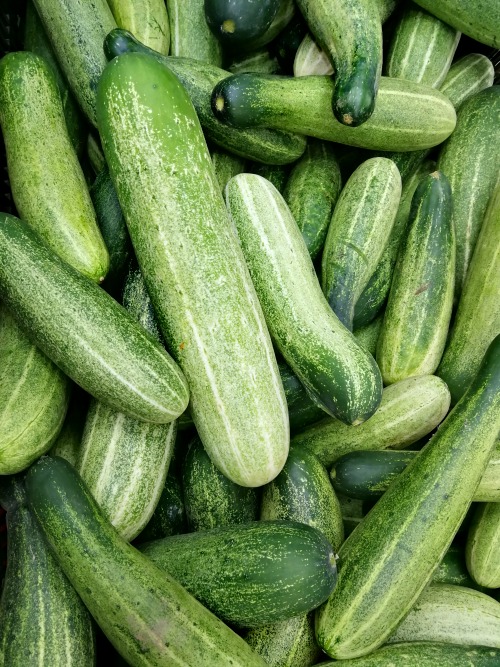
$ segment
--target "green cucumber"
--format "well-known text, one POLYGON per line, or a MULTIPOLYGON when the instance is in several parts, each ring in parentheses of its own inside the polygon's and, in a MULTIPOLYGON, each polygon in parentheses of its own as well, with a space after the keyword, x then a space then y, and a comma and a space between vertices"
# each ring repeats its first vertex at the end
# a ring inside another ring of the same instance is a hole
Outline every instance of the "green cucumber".
POLYGON ((279 370, 285 393, 288 406, 290 426, 291 434, 295 433, 310 425, 320 420, 324 417, 325 413, 311 398, 300 381, 290 368, 285 363, 279 363, 279 370))
POLYGON ((146 526, 141 532, 136 541, 141 542, 155 540, 186 532, 187 526, 181 485, 176 475, 169 470, 161 495, 155 510, 150 520, 146 526))
POLYGON ((461 36, 459 32, 430 14, 410 3, 404 9, 394 30, 390 43, 385 65, 384 73, 388 76, 409 80, 439 88, 445 79, 450 67, 461 36))
POLYGON ((360 165, 351 176, 341 192, 331 220, 322 255, 322 288, 330 306, 345 327, 352 331, 355 305, 373 274, 389 240, 399 207, 401 196, 401 178, 395 163, 385 158, 371 158, 360 165))
POLYGON ((168 55, 170 46, 170 30, 169 17, 164 0, 107 0, 115 20, 119 28, 126 30, 133 34, 137 40, 161 54, 168 55))
POLYGON ((211 151, 212 162, 222 192, 223 194, 228 181, 234 176, 245 171, 246 161, 242 158, 218 149, 211 151))
POLYGON ((391 447, 400 448, 407 447, 432 431, 447 414, 450 403, 450 394, 444 382, 435 376, 423 376, 404 380, 384 389, 380 406, 371 419, 356 427, 348 426, 335 419, 328 418, 309 428, 294 437, 292 442, 297 445, 309 448, 325 466, 329 466, 343 455, 356 450, 383 449, 391 447))
POLYGON ((375 356, 378 338, 379 336, 383 321, 383 313, 382 313, 368 324, 367 324, 354 330, 353 333, 359 344, 369 353, 373 356, 375 356))
POLYGON ((0 305, 0 475, 14 474, 26 468, 51 447, 63 425, 70 394, 70 384, 65 376, 27 337, 4 305, 0 305))
POLYGON ((292 521, 257 521, 250 523, 171 537, 144 545, 141 550, 156 565, 182 584, 195 597, 220 618, 239 627, 259 627, 311 611, 328 597, 335 585, 336 574, 335 557, 330 544, 321 532, 305 524, 292 521))
POLYGON ((308 143, 305 153, 293 167, 283 193, 284 198, 301 232, 310 255, 313 260, 317 257, 323 246, 334 208, 341 190, 341 178, 340 169, 333 149, 328 143, 310 139, 308 143))
POLYGON ((90 131, 87 138, 87 153, 88 161, 96 176, 99 175, 106 165, 104 156, 102 152, 102 148, 98 139, 90 131))
POLYGON ((150 667, 170 664, 230 667, 264 667, 263 659, 253 653, 244 641, 201 605, 179 584, 159 569, 146 557, 124 541, 106 519, 84 483, 71 466, 62 459, 46 457, 39 460, 29 471, 26 480, 28 502, 60 566, 106 636, 123 658, 133 667, 150 667))
POLYGON ((500 126, 498 119, 500 112, 500 86, 493 86, 469 98, 461 107, 458 113, 456 130, 440 151, 437 166, 447 177, 452 189, 454 201, 454 220, 457 252, 455 290, 456 299, 461 294, 471 258, 490 198, 497 183, 500 164, 500 126))
POLYGON ((458 309, 444 355, 437 372, 449 386, 453 401, 457 401, 470 383, 479 365, 482 355, 493 338, 500 333, 500 182, 493 192, 472 257, 458 306, 458 309))
POLYGON ((411 609, 436 570, 468 510, 475 490, 483 474, 500 430, 500 335, 487 351, 477 375, 467 392, 423 450, 396 480, 342 546, 339 552, 339 580, 336 588, 326 604, 319 611, 316 624, 317 639, 323 650, 336 659, 356 658, 374 651, 388 638, 411 609))
POLYGON ((199 435, 213 462, 231 480, 243 486, 259 486, 272 480, 283 467, 288 452, 289 430, 287 407, 269 334, 239 245, 226 209, 196 113, 184 89, 171 71, 153 58, 139 53, 126 53, 111 61, 101 79, 98 92, 98 121, 106 157, 132 240, 137 258, 167 344, 186 375, 191 394, 190 411, 199 435))
POLYGON ((327 55, 317 45, 310 33, 307 33, 303 39, 296 53, 294 61, 293 72, 295 77, 309 76, 314 75, 328 75, 333 74, 333 67, 327 55))
POLYGON ((468 588, 473 588, 477 586, 468 573, 465 560, 465 551, 461 545, 452 544, 446 553, 440 564, 433 574, 432 584, 446 584, 458 586, 464 586, 468 588))
POLYGON ((73 385, 68 409, 61 429, 54 443, 49 451, 50 455, 64 458, 75 467, 77 461, 83 433, 86 418, 88 410, 89 396, 75 385, 73 385))
POLYGON ((192 58, 217 67, 221 66, 223 58, 221 44, 208 27, 205 16, 204 0, 166 0, 170 25, 170 54, 175 57, 192 58))
POLYGON ((12 216, 3 213, 0 217, 0 296, 35 344, 64 372, 93 396, 137 419, 161 423, 172 421, 186 409, 188 401, 188 390, 185 378, 170 356, 143 330, 123 308, 100 288, 57 257, 26 224, 12 216))
POLYGON ((15 203, 21 217, 41 235, 52 250, 86 276, 101 283, 108 271, 109 257, 99 230, 84 176, 68 134, 59 92, 54 76, 43 58, 31 52, 17 52, 5 56, 0 63, 0 120, 6 148, 9 177, 15 203))
POLYGON ((212 94, 212 109, 216 118, 234 127, 245 128, 265 127, 303 134, 326 140, 373 150, 396 151, 414 151, 434 146, 443 142, 454 130, 456 122, 455 110, 447 98, 438 91, 424 85, 398 79, 382 77, 374 113, 368 121, 359 127, 348 127, 335 120, 330 108, 330 98, 334 84, 329 77, 310 76, 297 78, 245 73, 226 78, 217 83, 212 94))
POLYGON ((393 276, 391 288, 377 347, 377 361, 385 384, 391 384, 409 377, 432 374, 437 368, 444 350, 452 312, 455 268, 455 241, 453 223, 452 193, 447 179, 441 172, 434 172, 422 180, 418 186, 413 197, 408 230, 404 237, 393 276))
POLYGON ((205 0, 205 15, 208 26, 220 42, 227 47, 242 49, 252 47, 256 39, 262 36, 271 25, 280 7, 280 0, 262 0, 256 3, 243 0, 205 0))
POLYGON ((268 165, 256 163, 254 165, 250 165, 250 168, 246 170, 250 173, 255 173, 268 181, 282 194, 288 179, 288 170, 286 165, 268 165))
POLYGON ((228 71, 234 74, 245 72, 256 72, 266 74, 276 74, 280 73, 280 66, 276 58, 271 55, 268 48, 264 47, 264 48, 245 54, 237 59, 233 59, 231 63, 228 67, 228 71))
POLYGON ((93 125, 96 125, 95 110, 95 98, 97 83, 106 64, 106 60, 102 47, 104 39, 108 33, 117 27, 106 0, 33 0, 61 68, 66 76, 68 83, 82 110, 93 125))
POLYGON ((472 53, 455 62, 451 67, 444 81, 440 87, 440 91, 448 97, 457 110, 465 100, 484 89, 493 85, 494 77, 494 68, 491 60, 482 54, 472 53))
POLYGON ((372 357, 360 348, 353 336, 344 328, 331 310, 321 291, 305 242, 284 200, 272 184, 261 177, 251 174, 240 174, 230 181, 226 189, 226 198, 229 211, 237 230, 241 245, 274 342, 287 362, 316 402, 327 412, 350 424, 362 423, 374 413, 380 402, 382 389, 379 372, 372 357))
POLYGON ((214 466, 198 438, 192 442, 183 464, 182 481, 184 502, 188 525, 191 531, 205 531, 214 528, 246 523, 257 520, 258 510, 258 497, 255 489, 242 487, 228 479, 214 466))
POLYGON ((481 504, 475 511, 467 538, 466 551, 466 558, 467 568, 473 579, 479 584, 488 588, 500 588, 500 502, 481 504))
POLYGON ((287 74, 293 74, 293 64, 296 53, 307 31, 306 25, 299 11, 284 29, 280 33, 269 47, 269 52, 277 61, 282 73, 287 74))
POLYGON ((7 568, 0 606, 0 654, 3 658, 2 665, 10 667, 25 667, 33 665, 49 665, 53 667, 93 667, 95 663, 95 643, 91 617, 51 553, 40 529, 26 504, 26 496, 21 479, 11 476, 0 481, 0 503, 7 509, 8 539, 7 568))

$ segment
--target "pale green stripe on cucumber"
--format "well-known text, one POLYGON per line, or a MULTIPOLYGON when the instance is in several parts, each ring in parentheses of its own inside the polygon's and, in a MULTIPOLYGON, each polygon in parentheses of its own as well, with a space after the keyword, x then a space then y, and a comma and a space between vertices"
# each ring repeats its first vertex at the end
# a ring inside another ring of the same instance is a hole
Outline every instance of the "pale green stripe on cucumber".
POLYGON ((471 96, 493 85, 494 79, 494 68, 491 60, 482 54, 473 54, 466 55, 451 66, 445 79, 440 87, 440 91, 448 97, 456 109, 471 96))
POLYGON ((333 74, 333 67, 325 52, 319 48, 311 35, 308 32, 303 39, 297 51, 295 56, 293 69, 295 77, 309 76, 314 75, 328 75, 333 74))
POLYGON ((500 588, 500 502, 490 503, 479 505, 474 514, 467 538, 466 551, 466 561, 468 570, 474 580, 479 584, 488 588, 500 588))
POLYGON ((219 185, 223 194, 229 180, 234 176, 245 171, 246 159, 219 149, 215 149, 211 151, 212 161, 219 185))
POLYGON ((166 0, 170 24, 170 54, 175 57, 186 57, 198 60, 219 67, 222 63, 222 49, 219 41, 208 27, 205 17, 204 0, 166 0))
POLYGON ((228 67, 228 71, 232 74, 247 72, 256 72, 266 74, 276 74, 280 73, 280 65, 276 57, 271 54, 268 48, 264 47, 261 49, 244 55, 239 58, 233 59, 228 67))
POLYGON ((126 30, 132 33, 136 39, 150 48, 164 55, 168 55, 170 46, 170 29, 169 18, 164 0, 107 0, 118 27, 126 30))

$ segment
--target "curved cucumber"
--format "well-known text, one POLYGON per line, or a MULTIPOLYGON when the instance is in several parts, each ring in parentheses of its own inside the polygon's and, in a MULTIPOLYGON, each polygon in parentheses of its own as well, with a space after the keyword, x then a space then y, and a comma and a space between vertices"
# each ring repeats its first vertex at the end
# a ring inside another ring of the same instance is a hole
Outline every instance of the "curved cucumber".
POLYGON ((465 100, 480 91, 493 85, 494 77, 494 68, 491 60, 482 54, 473 54, 466 55, 451 66, 445 79, 440 87, 440 91, 448 97, 457 110, 465 100))
POLYGON ((164 0, 107 0, 118 27, 132 33, 138 41, 161 54, 168 55, 170 44, 170 29, 169 18, 164 0))
POLYGON ((170 25, 170 54, 175 57, 186 57, 198 60, 220 68, 222 62, 222 49, 219 41, 208 27, 205 16, 205 0, 166 0, 170 25))
POLYGON ((324 411, 313 401, 298 378, 286 364, 280 362, 279 366, 280 376, 283 384, 289 412, 290 428, 292 434, 301 430, 305 427, 322 419, 325 415, 324 411))
POLYGON ((495 502, 482 504, 475 511, 467 538, 466 555, 467 569, 477 583, 488 588, 500 588, 500 503, 495 502))

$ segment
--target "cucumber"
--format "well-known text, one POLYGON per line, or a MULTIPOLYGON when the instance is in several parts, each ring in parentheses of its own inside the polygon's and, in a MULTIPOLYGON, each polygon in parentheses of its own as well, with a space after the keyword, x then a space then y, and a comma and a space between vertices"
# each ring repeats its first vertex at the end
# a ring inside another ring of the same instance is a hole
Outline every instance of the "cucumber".
POLYGON ((165 58, 142 45, 125 31, 115 30, 106 37, 104 47, 109 59, 126 52, 137 52, 149 54, 169 67, 179 79, 189 94, 208 139, 217 145, 239 156, 269 164, 285 164, 293 162, 303 154, 306 144, 305 137, 294 134, 265 129, 238 131, 228 127, 216 119, 212 112, 210 99, 213 88, 221 80, 228 77, 230 73, 213 66, 186 58, 165 58))
POLYGON ((468 535, 466 547, 466 560, 468 571, 477 583, 488 588, 500 588, 500 502, 481 504, 475 511, 468 535))
POLYGON ((266 74, 276 74, 280 73, 280 66, 276 58, 271 55, 269 49, 265 47, 256 51, 253 51, 248 54, 245 53, 241 58, 233 59, 231 63, 228 67, 228 71, 234 74, 245 72, 256 72, 266 74))
POLYGON ((378 339, 383 321, 383 312, 378 317, 368 324, 353 331, 353 334, 360 345, 362 347, 373 356, 375 356, 378 339))
POLYGON ((102 47, 104 39, 108 33, 117 27, 106 0, 33 0, 62 70, 81 109, 93 125, 96 125, 95 108, 95 98, 97 83, 106 64, 106 60, 102 47))
POLYGON ((303 18, 299 11, 290 22, 280 33, 269 47, 269 52, 277 61, 282 73, 292 75, 294 59, 297 51, 307 31, 307 27, 303 18))
POLYGON ((452 312, 455 268, 455 241, 453 223, 452 195, 449 183, 443 174, 437 171, 424 178, 418 186, 413 197, 408 230, 404 236, 394 273, 391 288, 377 347, 377 361, 385 384, 391 384, 409 377, 432 374, 437 368, 444 350, 452 312))
POLYGON ((380 402, 382 388, 378 369, 372 357, 359 347, 354 338, 340 323, 329 307, 321 292, 305 242, 284 200, 272 184, 257 175, 241 174, 229 181, 226 190, 226 198, 229 211, 237 229, 242 248, 274 342, 287 362, 320 407, 348 424, 362 423, 374 413, 380 402))
POLYGON ((98 139, 90 132, 89 133, 87 139, 87 153, 88 161, 90 165, 96 176, 103 170, 106 164, 104 156, 102 152, 102 148, 98 139))
POLYGON ((161 423, 172 421, 186 409, 188 401, 188 390, 184 376, 172 359, 114 300, 95 284, 64 263, 47 247, 29 226, 12 216, 3 213, 0 217, 0 295, 18 322, 34 342, 61 370, 95 398, 137 419, 161 423))
POLYGON ((282 194, 288 179, 288 170, 286 165, 268 165, 256 163, 246 170, 250 173, 255 173, 268 181, 282 194))
POLYGON ((252 48, 255 40, 262 36, 271 25, 280 7, 280 0, 262 0, 256 3, 243 0, 205 0, 205 15, 207 24, 219 41, 224 45, 231 48, 239 49, 252 48))
POLYGON ((450 394, 444 382, 435 376, 423 376, 404 380, 384 389, 380 406, 371 419, 364 424, 354 427, 348 426, 335 419, 327 418, 295 436, 292 442, 296 445, 310 449, 326 467, 343 455, 356 450, 383 449, 391 447, 400 448, 407 447, 432 431, 447 414, 450 403, 450 394))
POLYGON ((166 0, 170 25, 170 54, 175 57, 192 58, 220 68, 223 58, 221 44, 208 27, 205 16, 204 0, 166 0))
POLYGON ((116 650, 133 667, 174 664, 231 667, 265 667, 262 659, 251 651, 247 644, 201 605, 179 584, 157 568, 150 560, 124 541, 106 519, 84 483, 71 466, 62 459, 46 457, 39 460, 29 471, 26 480, 28 502, 60 566, 92 615, 116 650))
POLYGON ((500 86, 493 86, 476 94, 462 105, 458 113, 456 130, 440 151, 437 168, 447 176, 453 192, 457 258, 456 265, 455 296, 457 300, 461 293, 477 238, 485 215, 489 200, 497 183, 500 164, 500 125, 497 121, 500 113, 500 86))
POLYGON ((34 518, 28 509, 22 481, 18 477, 2 478, 0 485, 0 501, 7 510, 8 536, 8 562, 0 608, 0 654, 3 658, 2 664, 9 667, 25 667, 33 665, 50 665, 54 667, 93 667, 95 663, 95 642, 91 617, 51 553, 34 518))
POLYGON ((168 55, 170 46, 170 30, 169 17, 164 0, 107 0, 118 27, 130 32, 142 43, 161 54, 168 55))
POLYGON ((0 475, 10 475, 25 469, 42 454, 49 450, 62 427, 68 405, 70 390, 70 384, 64 374, 27 338, 5 306, 0 304, 0 475))
POLYGON ((228 181, 232 178, 232 177, 245 170, 246 161, 242 158, 218 149, 211 151, 212 162, 220 188, 223 194, 228 181))
POLYGON ((258 521, 250 523, 171 537, 144 545, 141 550, 158 567, 168 573, 218 617, 239 627, 251 628, 269 624, 311 611, 327 598, 335 586, 336 573, 335 558, 330 544, 321 532, 305 524, 292 521, 258 521))
POLYGON ((293 167, 283 193, 284 198, 301 232, 310 255, 313 260, 317 257, 323 246, 334 208, 341 190, 341 178, 340 169, 333 149, 328 143, 310 139, 308 143, 305 153, 293 167))
POLYGON ((500 182, 492 195, 473 254, 459 303, 457 312, 445 352, 437 372, 449 386, 453 401, 457 401, 470 383, 478 367, 483 353, 493 338, 500 333, 500 182))
POLYGON ((327 55, 317 45, 310 33, 307 33, 303 39, 299 47, 295 56, 293 70, 294 76, 298 77, 316 75, 328 75, 333 74, 333 67, 327 55))
POLYGON ((61 429, 54 443, 49 451, 50 455, 64 458, 75 467, 77 461, 86 418, 88 410, 89 398, 87 394, 81 390, 75 385, 73 385, 68 409, 61 429))
POLYGON ((348 127, 335 120, 330 109, 330 99, 334 85, 329 77, 284 77, 246 73, 226 78, 217 83, 212 94, 212 109, 216 118, 234 127, 245 128, 267 127, 311 136, 321 139, 364 148, 387 151, 414 151, 434 146, 443 142, 455 129, 456 115, 453 107, 447 98, 438 91, 424 85, 397 79, 381 78, 376 107, 370 119, 360 127, 348 127))
POLYGON ((352 330, 356 302, 364 290, 380 259, 389 240, 399 207, 401 196, 401 178, 395 163, 385 158, 371 158, 360 165, 352 175, 342 190, 333 214, 324 246, 322 258, 322 288, 330 306, 345 327, 352 330))
POLYGON ((461 545, 452 544, 446 553, 440 564, 434 573, 432 580, 432 584, 448 584, 458 586, 464 586, 468 588, 473 588, 477 586, 468 573, 465 560, 465 552, 461 545))
POLYGON ((280 375, 283 385, 288 406, 290 425, 290 429, 292 434, 301 430, 305 427, 322 419, 325 413, 310 397, 301 382, 289 367, 283 363, 279 363, 279 369, 280 375))
POLYGON ((205 451, 201 442, 197 437, 192 443, 183 464, 182 481, 184 502, 188 525, 191 531, 205 531, 214 528, 246 523, 257 520, 258 510, 258 497, 255 489, 240 486, 225 477, 214 465, 205 451))
POLYGON ((391 486, 339 550, 339 580, 336 588, 326 604, 319 611, 316 623, 317 639, 322 649, 336 659, 354 658, 374 651, 391 635, 416 601, 437 568, 467 512, 475 490, 483 474, 500 430, 500 335, 488 349, 475 379, 462 399, 427 445, 391 486))
POLYGON ((182 489, 176 475, 169 470, 161 495, 155 510, 150 520, 146 526, 141 532, 136 541, 141 542, 155 540, 186 532, 186 515, 184 507, 182 489))
POLYGON ((68 134, 61 100, 54 76, 43 58, 31 52, 19 52, 6 55, 0 62, 0 120, 6 148, 9 177, 15 203, 21 217, 39 233, 52 250, 90 279, 102 283, 109 266, 109 257, 99 229, 83 174, 68 134))
POLYGON ((270 338, 238 241, 230 222, 196 113, 184 89, 171 71, 153 58, 139 53, 126 53, 110 62, 101 79, 98 92, 98 119, 105 154, 132 240, 137 258, 167 344, 187 377, 191 393, 190 411, 200 437, 212 460, 223 474, 242 486, 259 486, 273 480, 284 464, 288 452, 289 432, 287 407, 270 338), (135 158, 139 152, 141 156, 140 166, 135 158))
POLYGON ((457 110, 465 100, 480 91, 493 85, 494 77, 494 68, 491 60, 482 54, 472 53, 455 62, 451 67, 444 81, 440 87, 440 91, 448 97, 457 110))

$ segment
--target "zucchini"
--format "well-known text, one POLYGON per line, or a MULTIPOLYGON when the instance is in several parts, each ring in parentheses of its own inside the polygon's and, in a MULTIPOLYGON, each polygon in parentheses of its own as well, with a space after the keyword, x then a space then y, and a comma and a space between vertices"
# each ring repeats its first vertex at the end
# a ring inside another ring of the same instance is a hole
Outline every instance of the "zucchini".
POLYGON ((0 501, 7 510, 8 538, 7 568, 0 606, 0 654, 3 658, 2 664, 9 667, 25 667, 33 665, 50 665, 54 667, 93 667, 95 663, 95 641, 91 617, 51 553, 36 522, 26 505, 26 496, 21 479, 14 476, 0 480, 0 501))
POLYGON ((369 120, 358 127, 349 127, 337 122, 330 110, 330 100, 334 84, 329 77, 311 76, 298 78, 244 73, 221 80, 215 87, 212 94, 212 109, 215 117, 233 127, 246 128, 267 127, 311 136, 321 139, 364 148, 387 151, 414 151, 434 146, 443 142, 454 130, 456 122, 455 110, 447 98, 438 91, 424 85, 398 79, 382 78, 374 112, 369 120))
POLYGON ((186 532, 186 516, 181 485, 176 475, 169 470, 161 495, 155 510, 150 520, 137 538, 136 542, 142 542, 155 540, 186 532))
POLYGON ((300 433, 293 438, 293 444, 310 449, 326 467, 343 455, 356 450, 381 449, 392 447, 400 449, 410 445, 429 433, 438 425, 448 412, 450 401, 450 394, 444 382, 435 376, 424 376, 409 378, 384 389, 380 406, 371 419, 357 427, 348 426, 335 419, 327 418, 300 433))
POLYGON ((229 211, 235 225, 254 285, 263 308, 269 330, 279 350, 312 397, 324 410, 348 424, 358 424, 369 418, 376 410, 380 402, 382 389, 379 372, 372 357, 360 348, 353 336, 341 324, 329 307, 321 291, 305 242, 284 200, 272 184, 257 175, 241 174, 231 179, 226 189, 226 198, 229 211))
POLYGON ((323 246, 334 208, 341 190, 341 178, 340 169, 333 149, 328 143, 311 139, 308 143, 305 153, 293 167, 285 187, 283 195, 293 217, 301 232, 312 260, 317 257, 323 246))
POLYGON ((228 181, 232 178, 232 177, 245 170, 246 161, 242 158, 218 149, 211 151, 212 162, 220 188, 223 194, 228 181))
POLYGON ((188 401, 188 390, 185 378, 170 356, 104 291, 61 260, 47 247, 29 226, 13 216, 3 213, 0 217, 0 296, 35 344, 66 374, 96 398, 136 419, 161 423, 172 421, 186 409, 188 401))
POLYGON ((168 55, 170 46, 170 30, 169 17, 164 0, 107 0, 118 27, 132 33, 136 39, 150 48, 164 55, 168 55))
POLYGON ((376 268, 390 237, 401 199, 401 178, 395 163, 385 158, 371 158, 360 165, 351 176, 341 192, 331 220, 322 255, 322 289, 332 309, 345 327, 352 331, 355 305, 376 268))
POLYGON ((186 375, 191 393, 190 411, 200 437, 211 459, 223 474, 243 486, 259 486, 273 479, 283 467, 288 452, 289 434, 287 406, 270 338, 236 235, 233 230, 199 123, 189 98, 174 74, 153 58, 139 53, 126 53, 110 62, 101 79, 98 92, 98 121, 106 157, 132 240, 138 261, 167 344, 186 375))
POLYGON ((192 58, 217 67, 221 67, 223 58, 221 44, 208 27, 205 16, 204 0, 166 0, 170 25, 170 54, 175 57, 192 58))
POLYGON ((491 60, 482 54, 473 53, 463 57, 452 65, 444 81, 440 87, 440 91, 448 97, 457 110, 465 100, 484 89, 493 85, 494 77, 494 68, 491 60))
POLYGON ((288 177, 288 170, 286 165, 268 165, 256 163, 254 165, 250 165, 250 167, 247 171, 251 173, 255 173, 268 181, 277 189, 279 193, 283 193, 288 177))
POLYGON ((481 504, 475 511, 467 538, 466 551, 466 558, 467 568, 475 582, 488 588, 500 588, 500 502, 481 504))
POLYGON ((108 253, 98 227, 93 207, 81 168, 68 134, 61 100, 54 75, 42 57, 30 52, 19 52, 6 55, 0 62, 0 120, 6 148, 9 177, 15 203, 21 217, 41 235, 50 248, 75 268, 92 280, 102 282, 109 268, 108 253))
POLYGON ((335 586, 336 574, 335 557, 330 544, 321 532, 305 524, 292 521, 258 521, 249 523, 171 537, 144 545, 141 550, 158 567, 168 573, 218 617, 239 627, 259 627, 311 611, 327 598, 335 586))
POLYGON ((39 460, 29 471, 26 480, 28 502, 60 566, 92 615, 116 650, 133 667, 174 664, 231 667, 264 667, 265 663, 250 649, 246 643, 201 605, 179 584, 157 568, 150 560, 124 541, 106 519, 84 483, 71 466, 64 459, 46 457, 39 460))
POLYGON ((378 338, 379 336, 383 321, 383 312, 378 317, 368 324, 353 331, 353 334, 360 345, 362 347, 373 356, 375 356, 378 338))
POLYGON ((339 580, 336 588, 326 604, 319 611, 316 624, 317 639, 322 649, 336 659, 354 658, 374 651, 388 638, 411 609, 437 568, 465 516, 493 449, 500 429, 500 335, 488 349, 475 379, 460 402, 449 415, 435 436, 391 486, 339 550, 339 580))

